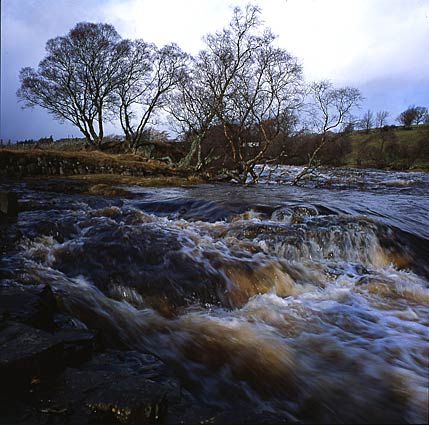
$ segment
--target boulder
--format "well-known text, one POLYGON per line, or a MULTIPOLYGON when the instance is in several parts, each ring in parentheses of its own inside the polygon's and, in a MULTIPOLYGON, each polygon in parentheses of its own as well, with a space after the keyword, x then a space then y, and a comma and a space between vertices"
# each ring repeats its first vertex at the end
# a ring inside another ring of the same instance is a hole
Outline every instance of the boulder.
MULTIPOLYGON (((64 419, 63 415, 68 414, 68 423, 75 424, 89 423, 104 424, 121 424, 134 425, 166 423, 170 406, 177 406, 181 401, 180 387, 176 380, 170 377, 164 363, 153 356, 133 351, 111 350, 94 356, 90 361, 75 368, 68 368, 54 380, 44 385, 39 385, 34 394, 35 400, 38 400, 38 410, 44 414, 36 423, 44 423, 55 418, 64 419)), ((181 423, 176 416, 171 423, 181 423)))
POLYGON ((0 285, 0 320, 9 320, 23 323, 46 330, 52 330, 56 327, 53 319, 54 315, 57 310, 56 301, 55 297, 49 285, 44 286, 42 289, 36 287, 12 285, 0 285))
POLYGON ((56 337, 42 330, 33 328, 24 324, 15 322, 2 322, 0 326, 0 392, 23 392, 29 388, 34 379, 38 379, 55 374, 62 366, 58 360, 61 356, 63 351, 63 343, 56 337))

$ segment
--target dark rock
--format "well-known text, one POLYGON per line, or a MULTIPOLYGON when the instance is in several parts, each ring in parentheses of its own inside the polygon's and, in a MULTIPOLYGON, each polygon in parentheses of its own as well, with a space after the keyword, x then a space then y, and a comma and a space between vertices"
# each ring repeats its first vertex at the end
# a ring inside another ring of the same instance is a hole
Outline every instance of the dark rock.
POLYGON ((82 365, 82 369, 90 371, 96 371, 113 372, 132 377, 138 380, 141 379, 150 380, 169 388, 169 403, 179 403, 181 398, 180 393, 180 383, 173 377, 169 368, 163 361, 150 354, 146 354, 136 351, 109 350, 95 356, 88 362, 84 365, 82 365))
POLYGON ((8 216, 16 216, 18 212, 18 204, 17 197, 16 193, 12 192, 0 192, 0 213, 2 213, 8 216))
POLYGON ((99 347, 98 336, 96 333, 89 330, 76 329, 62 329, 54 334, 63 344, 62 362, 68 366, 77 366, 90 359, 94 353, 99 347))
POLYGON ((34 227, 33 231, 37 234, 48 236, 52 236, 57 242, 63 243, 67 239, 71 237, 76 231, 73 223, 69 221, 65 220, 60 222, 54 221, 40 220, 34 227))
POLYGON ((36 287, 36 288, 20 286, 2 285, 0 288, 0 320, 10 320, 25 323, 35 327, 47 330, 53 330, 55 326, 53 318, 57 308, 55 296, 52 291, 49 285, 47 285, 41 289, 36 287))
POLYGON ((62 342, 52 335, 44 331, 20 323, 12 322, 3 322, 0 326, 0 384, 1 392, 6 391, 10 392, 23 391, 28 389, 33 379, 48 376, 56 373, 60 370, 62 366, 58 360, 62 356, 63 348, 62 342))
POLYGON ((112 422, 116 421, 120 423, 134 425, 159 423, 163 422, 166 418, 168 410, 168 395, 169 389, 161 385, 150 380, 138 379, 138 381, 133 377, 120 380, 112 385, 108 386, 97 392, 85 403, 90 408, 94 415, 102 419, 111 418, 112 422))
MULTIPOLYGON (((57 412, 69 412, 68 423, 73 424, 89 423, 108 424, 142 424, 165 423, 170 404, 174 406, 180 403, 180 387, 174 379, 165 374, 166 366, 159 360, 153 356, 132 351, 127 352, 115 351, 109 351, 97 355, 79 368, 68 368, 54 380, 38 387, 35 393, 35 397, 38 401, 38 411, 49 412, 53 409, 57 412)), ((39 423, 47 423, 40 420, 39 423)))
POLYGON ((51 180, 36 180, 30 181, 26 183, 27 188, 34 190, 42 191, 47 192, 53 192, 65 194, 80 194, 86 192, 90 184, 85 181, 65 179, 53 179, 51 180))

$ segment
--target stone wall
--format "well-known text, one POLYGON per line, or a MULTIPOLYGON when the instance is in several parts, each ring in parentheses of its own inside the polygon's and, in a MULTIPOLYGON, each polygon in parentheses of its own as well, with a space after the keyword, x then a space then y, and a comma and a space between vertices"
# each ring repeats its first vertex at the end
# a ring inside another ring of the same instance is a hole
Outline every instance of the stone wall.
POLYGON ((113 157, 115 156, 105 156, 98 154, 69 154, 41 151, 28 151, 22 152, 2 149, 0 152, 0 177, 9 178, 17 178, 33 176, 59 176, 93 174, 115 174, 135 176, 166 175, 171 175, 186 174, 185 172, 168 167, 161 163, 153 161, 146 161, 140 157, 135 160, 120 160, 113 157))

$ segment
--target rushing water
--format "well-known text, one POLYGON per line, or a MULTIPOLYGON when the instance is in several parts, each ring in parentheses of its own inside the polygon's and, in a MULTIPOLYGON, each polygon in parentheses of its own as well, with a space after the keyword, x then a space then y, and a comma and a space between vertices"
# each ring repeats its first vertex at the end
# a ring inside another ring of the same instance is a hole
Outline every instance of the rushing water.
POLYGON ((220 409, 234 408, 275 412, 293 421, 337 423, 427 422, 428 407, 429 311, 429 178, 428 174, 353 170, 328 170, 304 188, 285 185, 296 170, 285 168, 272 170, 272 181, 245 188, 226 184, 171 188, 129 188, 136 196, 125 199, 54 193, 27 188, 25 184, 14 185, 22 201, 33 206, 20 213, 14 228, 20 235, 2 260, 3 284, 51 284, 65 310, 76 318, 77 325, 100 329, 121 346, 156 354, 173 368, 185 387, 199 402, 220 409))

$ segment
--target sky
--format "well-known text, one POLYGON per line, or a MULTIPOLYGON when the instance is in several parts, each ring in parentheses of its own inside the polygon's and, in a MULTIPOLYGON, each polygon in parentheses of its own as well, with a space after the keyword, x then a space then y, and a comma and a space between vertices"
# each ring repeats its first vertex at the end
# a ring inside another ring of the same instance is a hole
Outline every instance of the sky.
MULTIPOLYGON (((261 6, 263 22, 279 36, 275 43, 300 59, 307 82, 328 79, 336 86, 352 86, 360 89, 365 99, 358 114, 362 115, 368 109, 373 111, 386 110, 390 112, 390 124, 409 105, 429 106, 429 0, 255 0, 250 2, 261 6)), ((70 124, 61 124, 40 108, 23 109, 15 94, 19 86, 19 70, 27 65, 36 68, 45 55, 46 40, 67 33, 78 21, 111 23, 123 38, 142 38, 159 46, 173 42, 189 53, 195 54, 204 47, 202 36, 221 29, 229 23, 234 6, 244 7, 249 1, 245 0, 1 0, 1 106, 0 139, 14 141, 52 136, 56 139, 64 137, 81 137, 79 131, 70 124)), ((119 126, 107 125, 107 133, 120 134, 119 126)))

